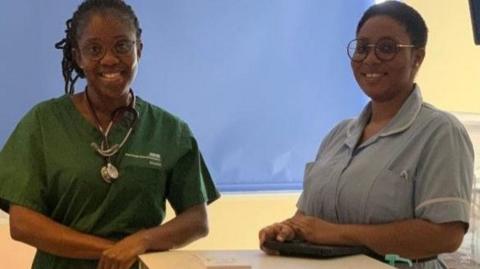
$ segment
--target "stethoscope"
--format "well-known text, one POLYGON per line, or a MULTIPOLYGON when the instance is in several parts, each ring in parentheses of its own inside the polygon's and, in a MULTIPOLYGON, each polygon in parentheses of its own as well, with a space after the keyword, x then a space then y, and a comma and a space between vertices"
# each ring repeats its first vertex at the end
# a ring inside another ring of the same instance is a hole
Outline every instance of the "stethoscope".
POLYGON ((135 109, 136 97, 131 89, 129 93, 132 97, 131 101, 128 106, 120 107, 114 110, 111 115, 111 119, 105 131, 100 124, 99 119, 88 95, 88 86, 85 89, 85 94, 90 112, 91 112, 94 117, 98 129, 102 135, 102 140, 99 146, 96 142, 91 142, 91 145, 99 155, 105 158, 106 164, 101 168, 100 173, 104 181, 108 183, 111 183, 120 176, 117 168, 112 164, 111 157, 118 153, 118 152, 124 145, 131 135, 139 116, 139 112, 135 109), (109 134, 114 124, 122 120, 125 122, 128 128, 128 131, 120 143, 110 146, 108 140, 109 134))

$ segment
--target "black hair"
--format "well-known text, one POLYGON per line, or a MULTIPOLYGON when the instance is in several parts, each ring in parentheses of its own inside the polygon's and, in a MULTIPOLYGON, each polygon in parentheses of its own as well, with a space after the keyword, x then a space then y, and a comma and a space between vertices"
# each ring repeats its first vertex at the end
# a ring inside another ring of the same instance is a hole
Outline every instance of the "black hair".
POLYGON ((140 27, 138 19, 131 6, 127 4, 122 0, 84 0, 78 7, 71 18, 66 21, 65 38, 55 44, 55 48, 63 50, 63 58, 61 63, 63 76, 65 81, 65 93, 70 95, 74 93, 74 85, 78 78, 84 78, 85 76, 83 70, 78 66, 73 57, 72 49, 78 48, 77 40, 89 18, 92 13, 99 12, 117 12, 118 15, 123 17, 127 20, 130 21, 135 28, 137 39, 141 40, 142 29, 140 27))
POLYGON ((422 48, 426 46, 428 35, 428 30, 425 22, 421 15, 413 8, 403 2, 395 1, 387 1, 379 4, 373 5, 366 10, 362 16, 357 26, 356 32, 357 36, 361 28, 368 19, 375 16, 387 16, 393 19, 405 27, 412 43, 415 47, 422 48))

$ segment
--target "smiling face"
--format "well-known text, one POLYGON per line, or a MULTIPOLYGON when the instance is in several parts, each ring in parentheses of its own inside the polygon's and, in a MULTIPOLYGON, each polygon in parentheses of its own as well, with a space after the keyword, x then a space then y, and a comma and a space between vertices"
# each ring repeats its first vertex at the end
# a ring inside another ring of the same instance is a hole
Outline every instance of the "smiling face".
MULTIPOLYGON (((398 52, 393 59, 387 61, 383 61, 377 58, 372 48, 366 58, 360 62, 351 62, 352 69, 355 77, 359 85, 368 97, 369 96, 373 101, 380 102, 386 102, 397 99, 402 100, 408 95, 413 87, 415 75, 424 57, 424 49, 412 48, 399 48, 398 52)), ((376 44, 377 41, 386 38, 394 39, 398 44, 408 45, 412 43, 404 26, 400 24, 395 20, 387 16, 373 16, 365 22, 358 32, 357 39, 367 40, 371 44, 376 44)))
POLYGON ((87 81, 88 88, 99 95, 115 99, 128 94, 131 85, 136 75, 138 65, 138 61, 141 53, 141 41, 137 40, 135 28, 128 20, 122 19, 123 17, 111 12, 97 12, 91 14, 82 28, 77 37, 77 46, 73 52, 77 63, 84 73, 87 81))

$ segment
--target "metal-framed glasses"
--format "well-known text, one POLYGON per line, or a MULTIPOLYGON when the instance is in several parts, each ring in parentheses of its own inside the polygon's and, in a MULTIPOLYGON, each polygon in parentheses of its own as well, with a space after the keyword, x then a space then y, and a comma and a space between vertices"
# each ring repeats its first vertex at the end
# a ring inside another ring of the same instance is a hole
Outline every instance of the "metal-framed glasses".
POLYGON ((369 43, 367 39, 355 39, 349 42, 347 46, 347 53, 350 59, 355 62, 360 62, 364 61, 367 57, 372 47, 375 55, 379 60, 384 61, 389 61, 393 59, 401 48, 414 48, 416 45, 408 44, 400 44, 393 39, 387 37, 379 39, 376 43, 369 43))
MULTIPOLYGON (((101 44, 97 42, 91 42, 80 48, 82 55, 88 59, 93 60, 99 60, 103 58, 107 52, 107 48, 101 44)), ((127 39, 123 39, 115 42, 111 48, 114 54, 119 57, 125 56, 129 56, 132 52, 134 48, 136 41, 127 39)))

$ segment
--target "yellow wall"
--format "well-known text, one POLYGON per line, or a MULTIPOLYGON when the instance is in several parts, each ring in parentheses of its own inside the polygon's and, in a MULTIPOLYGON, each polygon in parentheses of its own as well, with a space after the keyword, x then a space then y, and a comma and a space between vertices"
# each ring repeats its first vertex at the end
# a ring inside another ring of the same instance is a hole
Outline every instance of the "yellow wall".
MULTIPOLYGON (((195 242, 187 247, 189 249, 254 249, 258 247, 258 232, 261 228, 274 222, 283 220, 294 215, 296 209, 295 205, 300 193, 283 193, 281 194, 248 194, 242 195, 226 194, 208 207, 210 227, 210 233, 208 237, 195 242)), ((172 211, 169 207, 167 214, 170 218, 173 215, 172 211)))
POLYGON ((427 46, 427 55, 417 79, 420 86, 425 100, 442 109, 460 112, 471 112, 480 113, 480 46, 474 45, 468 0, 409 0, 405 1, 421 13, 425 20, 429 29, 429 40, 427 46))
MULTIPOLYGON (((429 42, 427 48, 427 56, 417 78, 425 100, 442 109, 451 111, 480 113, 480 76, 480 46, 474 46, 473 36, 468 5, 468 0, 410 0, 405 1, 420 12, 426 21, 429 31, 429 42)), ((299 193, 291 193, 289 194, 225 195, 209 207, 211 231, 209 236, 187 247, 191 249, 249 249, 258 247, 257 233, 259 229, 264 226, 291 216, 294 212, 299 193)))

